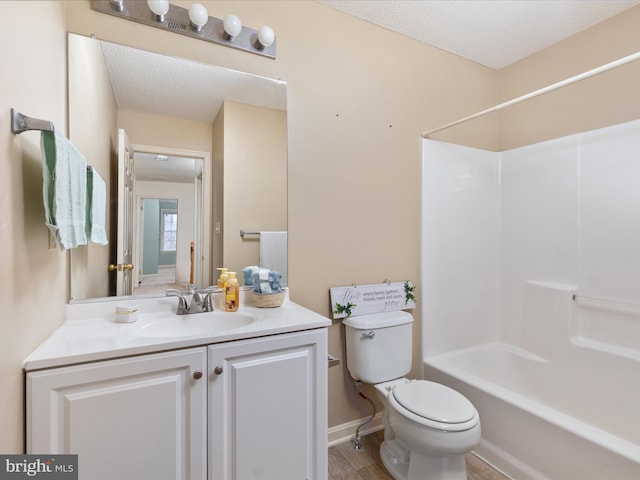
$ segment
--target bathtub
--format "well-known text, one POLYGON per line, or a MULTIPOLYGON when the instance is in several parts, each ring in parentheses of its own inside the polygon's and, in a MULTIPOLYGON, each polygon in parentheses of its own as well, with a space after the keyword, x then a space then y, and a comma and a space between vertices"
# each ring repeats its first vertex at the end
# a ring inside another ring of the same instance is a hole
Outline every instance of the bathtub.
POLYGON ((553 361, 516 346, 497 342, 483 344, 424 358, 424 378, 450 386, 463 394, 476 406, 481 418, 482 439, 475 452, 514 479, 586 480, 590 479, 607 480, 640 479, 640 363, 637 358, 609 353, 603 349, 589 348, 576 342, 565 348, 561 358, 553 361))

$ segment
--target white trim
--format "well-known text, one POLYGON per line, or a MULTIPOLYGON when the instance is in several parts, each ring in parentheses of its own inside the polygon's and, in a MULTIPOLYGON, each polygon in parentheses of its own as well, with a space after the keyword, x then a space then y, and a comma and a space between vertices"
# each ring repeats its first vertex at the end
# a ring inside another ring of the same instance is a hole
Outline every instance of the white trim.
MULTIPOLYGON (((350 441, 354 440, 356 428, 370 417, 366 417, 332 427, 328 428, 328 446, 330 447, 350 441)), ((373 420, 360 430, 360 435, 367 435, 383 429, 382 420, 382 411, 376 414, 373 420)))

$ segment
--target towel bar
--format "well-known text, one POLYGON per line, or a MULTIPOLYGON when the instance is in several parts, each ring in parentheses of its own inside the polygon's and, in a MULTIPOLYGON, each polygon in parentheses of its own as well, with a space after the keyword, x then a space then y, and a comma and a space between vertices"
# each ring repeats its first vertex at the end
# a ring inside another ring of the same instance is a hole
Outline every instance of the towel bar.
MULTIPOLYGON (((52 122, 33 118, 25 115, 12 108, 11 109, 11 132, 14 134, 19 134, 29 130, 52 131, 54 130, 54 126, 52 122)), ((86 169, 88 173, 94 170, 91 165, 87 165, 86 169)))
POLYGON ((245 236, 246 235, 260 235, 260 232, 250 231, 248 231, 240 230, 240 235, 243 239, 245 236))
POLYGON ((29 117, 17 111, 13 108, 11 108, 11 132, 14 134, 19 134, 29 130, 54 131, 54 126, 52 122, 29 117))

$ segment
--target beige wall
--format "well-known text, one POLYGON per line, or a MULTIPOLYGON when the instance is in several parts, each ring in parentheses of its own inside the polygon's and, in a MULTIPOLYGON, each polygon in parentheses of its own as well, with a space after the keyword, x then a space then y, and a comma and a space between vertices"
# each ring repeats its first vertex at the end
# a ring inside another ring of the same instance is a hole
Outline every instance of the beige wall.
MULTIPOLYGON (((500 113, 500 150, 504 150, 636 119, 640 112, 640 60, 632 63, 507 109, 500 113)), ((505 101, 579 74, 640 51, 640 5, 606 21, 499 71, 499 80, 501 101, 505 101)))
MULTIPOLYGON (((68 133, 71 140, 105 182, 106 192, 117 191, 117 178, 111 185, 112 161, 117 153, 117 107, 106 66, 100 45, 89 38, 75 35, 68 35, 68 77, 69 93, 68 108, 69 126, 68 133)), ((116 241, 110 234, 111 210, 106 210, 106 226, 108 239, 111 245, 104 245, 89 244, 70 251, 70 255, 73 260, 70 264, 70 275, 73 280, 70 285, 70 296, 75 299, 96 298, 109 296, 109 273, 106 267, 111 262, 109 257, 116 241)))
POLYGON ((190 150, 202 152, 210 152, 212 141, 212 128, 211 123, 143 113, 126 110, 118 110, 118 127, 125 129, 130 143, 139 145, 163 147, 174 149, 190 150))
MULTIPOLYGON (((333 286, 412 279, 419 286, 420 135, 423 131, 490 106, 514 93, 528 92, 530 75, 543 84, 552 79, 537 76, 569 68, 555 61, 571 59, 573 68, 581 70, 620 55, 623 49, 638 50, 636 28, 640 6, 608 23, 592 39, 569 39, 540 56, 500 73, 358 20, 311 1, 284 1, 204 1, 211 15, 222 17, 233 11, 249 26, 272 25, 277 35, 278 59, 271 60, 91 12, 88 1, 66 2, 68 30, 163 53, 185 57, 287 81, 289 156, 288 182, 289 272, 292 299, 324 315, 329 315, 329 288, 333 286)), ((43 223, 38 135, 32 132, 14 138, 8 131, 8 109, 11 105, 64 126, 65 122, 64 4, 53 2, 0 2, 1 42, 11 46, 29 23, 29 38, 18 50, 1 49, 3 71, 20 70, 21 75, 0 75, 0 143, 5 151, 2 181, 1 248, 7 275, 3 276, 0 359, 0 452, 21 451, 22 437, 20 361, 62 320, 66 293, 66 255, 47 250, 47 235, 43 223)), ((343 365, 329 370, 329 423, 331 427, 367 415, 369 406, 355 395, 343 365)), ((483 148, 497 148, 497 120, 488 120, 443 134, 441 138, 483 148)), ((337 321, 329 330, 329 350, 344 359, 341 325, 337 321)), ((538 112, 518 124, 527 130, 549 119, 538 112)), ((559 119, 558 126, 581 125, 581 119, 559 119)), ((419 353, 417 334, 413 375, 418 375, 419 353)), ((625 88, 638 84, 637 78, 622 78, 625 88)), ((600 105, 595 105, 592 116, 599 117, 600 105)))
POLYGON ((23 384, 20 366, 23 359, 63 321, 67 294, 67 255, 57 250, 49 250, 42 198, 42 167, 39 132, 31 131, 14 136, 10 131, 10 108, 14 107, 26 115, 51 121, 60 129, 66 132, 67 123, 66 104, 66 35, 64 3, 56 2, 0 2, 0 63, 2 71, 0 75, 0 203, 0 259, 3 273, 0 277, 0 426, 0 453, 21 453, 23 443, 23 384))
MULTIPOLYGON (((213 170, 212 173, 212 220, 213 218, 211 233, 211 257, 213 266, 218 266, 223 264, 223 237, 221 229, 216 229, 217 225, 223 226, 224 220, 224 142, 224 103, 218 113, 212 125, 213 134, 212 157, 213 170)), ((220 272, 212 270, 212 283, 215 284, 220 272)))
POLYGON ((287 135, 286 112, 233 102, 224 102, 224 113, 224 248, 223 263, 215 267, 224 267, 237 272, 240 284, 243 284, 242 269, 250 265, 259 265, 259 237, 247 236, 244 240, 239 234, 239 230, 256 231, 269 230, 276 231, 287 230, 287 135))

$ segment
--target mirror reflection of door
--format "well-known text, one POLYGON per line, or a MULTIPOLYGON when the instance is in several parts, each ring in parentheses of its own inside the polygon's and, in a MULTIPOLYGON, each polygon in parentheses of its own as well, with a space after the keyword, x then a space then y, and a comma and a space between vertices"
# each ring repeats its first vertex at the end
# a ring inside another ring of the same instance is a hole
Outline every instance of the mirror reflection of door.
POLYGON ((141 234, 140 255, 142 260, 141 273, 135 293, 152 293, 158 290, 164 290, 168 288, 177 288, 176 281, 176 262, 178 227, 178 201, 174 199, 144 198, 141 203, 140 218, 141 222, 140 229, 141 234))
MULTIPOLYGON (((118 129, 118 166, 117 173, 118 177, 117 226, 116 256, 115 263, 109 266, 115 273, 115 292, 117 296, 131 295, 133 284, 132 278, 133 260, 133 202, 135 175, 134 157, 130 143, 124 129, 118 129)), ((110 276, 111 283, 114 277, 110 276)), ((110 290, 114 290, 112 285, 110 290)))

